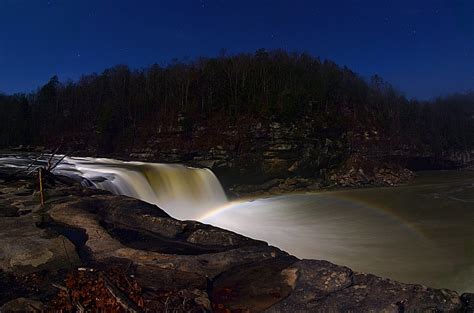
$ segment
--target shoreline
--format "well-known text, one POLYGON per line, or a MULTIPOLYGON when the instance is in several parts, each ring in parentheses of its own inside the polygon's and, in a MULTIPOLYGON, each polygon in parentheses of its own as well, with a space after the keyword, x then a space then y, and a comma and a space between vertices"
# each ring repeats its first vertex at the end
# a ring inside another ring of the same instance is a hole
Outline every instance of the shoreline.
MULTIPOLYGON (((45 286, 38 283, 38 291, 11 293, 22 286, 22 279, 32 279, 41 272, 45 279, 70 290, 89 293, 104 292, 101 287, 94 291, 83 283, 93 281, 99 286, 112 285, 122 290, 128 300, 143 308, 159 309, 166 302, 165 293, 177 303, 186 297, 189 305, 181 311, 213 310, 222 313, 227 309, 247 309, 251 311, 282 312, 292 311, 311 312, 315 310, 350 310, 361 313, 370 309, 391 311, 436 309, 442 311, 472 310, 473 294, 458 295, 455 291, 433 289, 418 285, 400 283, 368 274, 354 272, 346 267, 319 260, 300 260, 262 241, 254 240, 232 232, 197 222, 176 220, 157 207, 135 199, 114 195, 100 190, 86 189, 76 185, 68 186, 61 183, 47 187, 47 199, 45 208, 40 207, 30 180, 0 183, 3 232, 1 254, 3 258, 1 276, 12 283, 10 294, 0 299, 3 311, 23 305, 40 305, 48 310, 68 304, 67 296, 52 285, 45 286), (140 287, 136 290, 129 290, 123 283, 123 274, 117 274, 116 267, 125 273, 125 279, 131 280, 140 287), (33 235, 14 236, 20 226, 14 221, 22 221, 22 229, 33 235), (48 227, 52 223, 63 227, 62 231, 48 227), (154 298, 142 292, 152 287, 154 298), (16 245, 16 252, 4 248, 16 245), (62 248, 55 249, 58 239, 62 248), (314 293, 320 295, 312 301, 314 293), (52 274, 58 271, 65 274, 52 274)), ((84 296, 77 299, 81 303, 87 303, 84 296)))
MULTIPOLYGON (((368 180, 366 175, 362 174, 362 182, 359 178, 355 178, 354 181, 347 185, 342 184, 336 178, 332 181, 328 181, 321 178, 312 178, 295 175, 283 177, 270 178, 260 184, 254 184, 247 182, 236 183, 231 185, 223 184, 224 189, 230 201, 243 197, 271 196, 282 195, 289 193, 319 192, 341 190, 387 187, 394 187, 406 184, 413 180, 416 176, 416 172, 411 172, 405 177, 401 177, 401 181, 396 183, 372 182, 368 180)), ((126 157, 122 155, 114 154, 94 154, 93 156, 79 153, 69 157, 86 158, 100 158, 116 160, 127 162, 160 163, 165 164, 180 164, 191 167, 198 168, 205 168, 213 171, 221 182, 226 181, 230 178, 225 175, 218 175, 213 168, 200 165, 193 162, 168 162, 165 160, 146 160, 139 158, 126 157)), ((7 155, 28 154, 43 154, 45 149, 40 150, 31 148, 26 150, 5 149, 0 151, 0 155, 7 154, 7 155)), ((48 156, 53 152, 50 150, 48 156)), ((369 177, 370 180, 375 178, 369 177)))
MULTIPOLYGON (((368 183, 362 183, 346 186, 335 183, 328 185, 322 184, 322 179, 311 179, 300 177, 295 177, 279 178, 273 179, 282 182, 289 180, 297 180, 301 179, 311 181, 306 187, 274 188, 262 187, 270 181, 260 184, 237 184, 230 186, 223 186, 226 195, 229 201, 244 200, 253 200, 261 198, 265 199, 276 196, 282 196, 292 194, 298 194, 356 190, 376 188, 389 188, 405 186, 413 183, 419 173, 442 171, 451 171, 474 170, 473 166, 460 167, 462 168, 412 171, 410 175, 400 183, 392 184, 368 183), (256 191, 234 191, 240 187, 249 188, 256 191)), ((128 158, 117 155, 102 155, 98 156, 92 156, 92 158, 102 158, 122 161, 123 162, 161 163, 166 164, 180 164, 191 167, 198 168, 204 168, 213 171, 211 168, 189 163, 181 163, 165 162, 157 160, 144 160, 137 158, 128 158)), ((0 150, 0 156, 5 154, 12 155, 18 154, 19 151, 11 150, 0 150)), ((37 154, 41 152, 32 150, 20 151, 20 153, 37 154)), ((91 158, 91 156, 73 155, 72 158, 91 158)), ((223 177, 218 177, 219 181, 223 177)))

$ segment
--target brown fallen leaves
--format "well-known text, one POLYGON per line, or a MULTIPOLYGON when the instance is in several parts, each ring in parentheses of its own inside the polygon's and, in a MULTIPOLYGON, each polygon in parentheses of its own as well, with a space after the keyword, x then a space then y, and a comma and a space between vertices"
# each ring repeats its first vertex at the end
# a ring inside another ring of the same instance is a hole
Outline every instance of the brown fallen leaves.
MULTIPOLYGON (((193 288, 187 289, 177 289, 172 286, 159 284, 147 285, 137 276, 131 263, 111 262, 99 265, 95 264, 93 268, 80 268, 72 270, 67 273, 56 274, 49 272, 19 276, 0 272, 0 291, 9 291, 4 294, 0 293, 0 299, 4 302, 21 297, 42 301, 45 312, 149 312, 198 313, 209 312, 213 308, 205 291, 193 288)), ((217 310, 217 312, 230 312, 227 310, 217 310)))
POLYGON ((144 301, 141 295, 142 290, 138 284, 132 277, 128 276, 123 272, 116 269, 111 269, 106 272, 102 272, 90 269, 83 269, 70 272, 65 280, 64 285, 57 285, 59 292, 55 298, 47 304, 51 310, 66 311, 95 311, 118 312, 128 312, 126 303, 139 308, 144 308, 144 301), (110 291, 110 283, 115 289, 120 290, 121 297, 119 298, 110 291))
POLYGON ((41 272, 29 274, 16 274, 9 272, 0 271, 0 304, 20 297, 26 297, 24 298, 34 297, 38 295, 43 295, 48 294, 48 292, 54 291, 50 284, 47 276, 45 272, 41 272))

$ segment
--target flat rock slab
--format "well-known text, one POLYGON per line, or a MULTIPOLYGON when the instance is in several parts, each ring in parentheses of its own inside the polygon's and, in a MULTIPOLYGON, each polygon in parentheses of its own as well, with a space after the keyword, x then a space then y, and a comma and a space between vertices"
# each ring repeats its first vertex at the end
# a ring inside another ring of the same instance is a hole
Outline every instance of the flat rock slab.
POLYGON ((29 215, 17 217, 6 217, 0 218, 0 268, 4 271, 11 271, 27 273, 45 269, 52 270, 71 267, 80 264, 74 245, 68 239, 63 236, 50 234, 46 230, 38 228, 36 224, 40 219, 30 213, 29 215))

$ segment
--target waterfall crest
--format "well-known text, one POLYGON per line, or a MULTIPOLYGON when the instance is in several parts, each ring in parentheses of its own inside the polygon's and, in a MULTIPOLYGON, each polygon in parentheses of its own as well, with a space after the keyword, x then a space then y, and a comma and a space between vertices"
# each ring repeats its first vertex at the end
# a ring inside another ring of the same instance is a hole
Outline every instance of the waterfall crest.
POLYGON ((193 168, 178 164, 169 164, 130 162, 101 158, 66 158, 65 162, 58 167, 57 172, 68 176, 78 176, 83 179, 83 183, 118 194, 134 197, 157 205, 173 217, 180 219, 195 219, 209 210, 227 203, 227 198, 223 189, 217 178, 209 169, 193 168))

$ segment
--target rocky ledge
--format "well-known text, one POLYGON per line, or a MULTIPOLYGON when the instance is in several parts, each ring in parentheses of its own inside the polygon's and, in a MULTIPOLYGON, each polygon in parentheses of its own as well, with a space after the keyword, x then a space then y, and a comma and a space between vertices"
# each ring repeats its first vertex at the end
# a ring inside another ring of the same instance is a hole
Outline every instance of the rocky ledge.
POLYGON ((407 183, 415 177, 415 173, 401 166, 394 163, 384 162, 369 159, 359 154, 354 154, 346 160, 337 168, 326 172, 324 179, 320 178, 296 176, 285 178, 274 178, 260 184, 248 185, 242 184, 233 186, 228 190, 231 195, 242 196, 272 195, 293 192, 310 192, 324 189, 347 188, 354 188, 390 186, 395 186, 407 183))
POLYGON ((193 221, 178 221, 157 207, 128 197, 112 195, 106 192, 57 183, 47 189, 45 207, 40 206, 32 183, 27 180, 2 181, 0 176, 0 312, 55 311, 61 309, 66 311, 197 312, 458 312, 473 312, 474 294, 459 295, 453 291, 401 283, 368 274, 354 272, 346 267, 319 260, 301 260, 264 242, 248 238, 232 232, 193 221))

